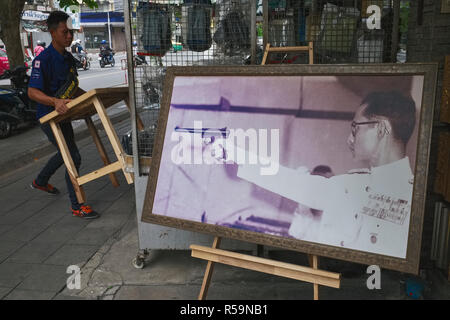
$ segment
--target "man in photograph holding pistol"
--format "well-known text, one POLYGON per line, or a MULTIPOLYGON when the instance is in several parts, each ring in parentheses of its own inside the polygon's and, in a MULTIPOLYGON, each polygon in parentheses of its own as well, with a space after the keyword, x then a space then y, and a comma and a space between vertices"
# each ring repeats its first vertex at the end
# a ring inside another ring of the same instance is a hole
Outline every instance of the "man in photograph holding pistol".
MULTIPOLYGON (((413 185, 413 176, 409 160, 406 154, 406 145, 414 130, 416 121, 416 108, 413 100, 395 91, 389 92, 373 92, 364 99, 354 115, 347 142, 354 159, 364 161, 369 166, 365 169, 358 169, 328 178, 280 166, 276 175, 260 175, 259 165, 239 164, 237 176, 260 187, 314 209, 323 210, 317 242, 336 246, 405 258, 408 237, 413 185)), ((227 159, 227 148, 235 148, 224 140, 216 139, 205 152, 212 153, 227 163, 234 159, 227 159), (222 152, 217 152, 218 148, 222 148, 222 152)))

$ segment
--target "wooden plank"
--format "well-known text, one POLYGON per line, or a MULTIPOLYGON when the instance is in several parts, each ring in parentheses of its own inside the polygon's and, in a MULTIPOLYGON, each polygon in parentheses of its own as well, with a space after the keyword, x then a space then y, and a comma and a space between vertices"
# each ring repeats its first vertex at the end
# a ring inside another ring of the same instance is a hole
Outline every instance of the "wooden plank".
POLYGON ((49 123, 54 135, 60 151, 73 185, 79 203, 84 203, 86 199, 84 191, 79 185, 77 181, 78 173, 63 135, 59 125, 54 122, 56 121, 50 121, 49 123))
MULTIPOLYGON (((304 51, 308 51, 310 50, 310 46, 290 46, 288 47, 269 47, 268 51, 271 52, 295 52, 304 51)), ((267 48, 266 49, 267 51, 267 48)))
MULTIPOLYGON (((88 107, 92 104, 91 98, 95 96, 102 98, 109 98, 117 96, 117 100, 115 103, 125 99, 128 95, 128 87, 117 87, 115 88, 99 88, 91 90, 76 98, 67 104, 69 111, 62 115, 58 114, 56 110, 40 118, 40 123, 45 123, 51 119, 58 118, 57 122, 74 116, 79 113, 84 109, 88 107)), ((109 103, 106 108, 110 106, 109 103)))
POLYGON ((88 182, 96 179, 108 174, 110 174, 117 171, 122 169, 122 164, 118 161, 117 161, 113 163, 94 171, 78 178, 77 181, 79 185, 82 185, 88 182))
MULTIPOLYGON (((214 262, 212 261, 208 261, 202 285, 198 299, 198 300, 202 300, 206 299, 206 297, 210 283, 212 275, 214 268, 214 262)), ((220 245, 221 239, 220 237, 215 237, 214 240, 212 247, 213 248, 217 249, 220 245)))
POLYGON ((263 59, 261 65, 265 65, 268 57, 268 55, 270 48, 270 43, 267 43, 264 53, 263 59))
POLYGON ((97 97, 93 97, 93 102, 103 126, 112 146, 118 160, 121 164, 123 172, 128 183, 129 184, 133 183, 133 178, 130 173, 125 171, 126 165, 124 158, 124 152, 116 133, 112 124, 101 101, 97 97))
MULTIPOLYGON (((316 283, 313 284, 314 292, 314 300, 319 300, 319 285, 316 283)), ((314 255, 313 254, 312 259, 313 269, 317 270, 318 268, 318 256, 314 255)))
MULTIPOLYGON (((105 165, 109 165, 111 163, 104 147, 102 143, 99 135, 91 118, 86 116, 85 121, 87 126, 93 139, 99 153, 102 160, 105 165)), ((113 172, 109 174, 110 179, 114 187, 120 186, 116 176, 113 172)), ((79 183, 82 184, 84 183, 79 183)))
POLYGON ((309 64, 314 64, 314 48, 313 43, 311 40, 308 45, 309 46, 301 46, 279 47, 271 47, 269 43, 266 46, 266 47, 261 65, 265 65, 267 61, 269 53, 272 52, 293 52, 308 51, 309 57, 309 64))
POLYGON ((192 256, 206 260, 229 265, 243 268, 279 276, 326 286, 336 288, 340 288, 340 274, 315 269, 296 265, 248 255, 212 248, 195 245, 191 245, 192 256))

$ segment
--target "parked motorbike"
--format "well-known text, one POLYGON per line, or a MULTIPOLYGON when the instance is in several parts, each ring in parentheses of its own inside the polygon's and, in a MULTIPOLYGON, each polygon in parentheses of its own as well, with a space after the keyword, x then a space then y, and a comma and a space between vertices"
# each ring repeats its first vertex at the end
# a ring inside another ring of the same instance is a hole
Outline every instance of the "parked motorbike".
POLYGON ((80 59, 79 59, 76 57, 75 56, 76 64, 77 69, 83 68, 81 69, 85 70, 88 70, 90 67, 90 62, 88 57, 87 56, 85 51, 82 51, 80 55, 80 59))
POLYGON ((7 70, 0 78, 1 79, 10 79, 11 83, 11 88, 0 88, 0 139, 6 138, 10 136, 13 130, 19 127, 27 126, 37 124, 36 115, 36 102, 30 100, 27 93, 28 87, 29 77, 27 74, 27 67, 23 66, 19 66, 12 70, 7 70))
POLYGON ((135 66, 142 65, 146 65, 148 64, 146 60, 145 56, 143 56, 135 54, 134 56, 134 60, 135 66))
POLYGON ((101 68, 103 68, 107 65, 111 65, 111 67, 114 67, 115 63, 115 61, 114 57, 115 53, 113 52, 112 51, 110 56, 108 53, 99 53, 99 59, 98 57, 99 63, 101 68))

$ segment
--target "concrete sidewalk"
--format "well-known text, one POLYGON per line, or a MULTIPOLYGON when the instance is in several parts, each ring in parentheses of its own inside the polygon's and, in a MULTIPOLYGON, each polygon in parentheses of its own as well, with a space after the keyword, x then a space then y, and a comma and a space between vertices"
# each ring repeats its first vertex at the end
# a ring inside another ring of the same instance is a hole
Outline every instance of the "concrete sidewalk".
MULTIPOLYGON (((137 269, 131 264, 139 249, 133 185, 128 185, 121 173, 117 172, 120 184, 117 189, 112 186, 107 176, 86 184, 85 189, 89 204, 102 215, 99 219, 87 221, 71 216, 64 178, 64 169, 60 169, 50 182, 61 190, 61 195, 52 196, 30 189, 29 185, 53 151, 48 148, 45 137, 38 127, 0 142, 0 166, 3 170, 0 176, 0 299, 121 299, 128 300, 151 299, 197 299, 207 262, 191 257, 189 251, 153 250, 150 254, 143 269, 137 269), (76 264, 81 270, 81 289, 68 289, 65 284, 69 276, 66 268, 76 264), (9 163, 8 171, 2 168, 9 163)), ((279 300, 312 299, 313 289, 311 284, 223 265, 216 264, 207 299, 228 300, 242 299, 259 300, 275 299, 279 300)), ((369 290, 366 285, 368 276, 365 272, 365 266, 338 262, 330 259, 321 259, 321 268, 344 272, 340 289, 320 288, 320 299, 343 299, 372 300, 409 299, 404 286, 408 280, 417 278, 394 271, 382 270, 381 290, 369 290)), ((82 158, 81 175, 103 166, 90 136, 85 138, 84 128, 80 125, 77 129, 78 144, 82 158)), ((450 299, 450 284, 439 270, 427 270, 425 279, 421 279, 426 286, 424 299, 450 299)), ((269 251, 269 258, 303 265, 307 265, 306 255, 289 251, 269 251)), ((130 127, 129 116, 119 112, 113 117, 118 135, 126 133, 130 127)), ((115 159, 109 144, 105 144, 110 158, 115 159)), ((100 136, 105 137, 104 132, 100 129, 100 136)))

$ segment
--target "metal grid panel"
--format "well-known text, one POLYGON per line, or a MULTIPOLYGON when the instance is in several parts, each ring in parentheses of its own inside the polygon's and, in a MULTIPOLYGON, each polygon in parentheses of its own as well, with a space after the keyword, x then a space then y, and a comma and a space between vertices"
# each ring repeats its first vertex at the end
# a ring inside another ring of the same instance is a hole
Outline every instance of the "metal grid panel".
MULTIPOLYGON (((268 0, 266 7, 267 14, 265 20, 267 36, 265 40, 275 47, 306 45, 310 41, 314 42, 315 63, 322 64, 345 63, 383 63, 392 61, 391 45, 394 22, 394 10, 392 1, 376 0, 280 0, 268 0), (370 5, 376 5, 380 10, 380 19, 375 21, 373 13, 368 14, 367 10, 370 5), (378 21, 380 29, 372 29, 378 21)), ((308 62, 306 54, 278 54, 270 55, 267 63, 298 63, 303 64, 308 62)))
MULTIPOLYGON (((260 65, 263 54, 263 44, 268 42, 273 46, 302 46, 313 40, 315 63, 380 63, 393 61, 393 44, 394 15, 393 0, 256 0, 257 6, 256 12, 252 12, 252 0, 130 0, 135 13, 131 18, 134 48, 134 53, 145 59, 144 63, 136 65, 134 69, 136 97, 135 102, 137 114, 143 121, 146 130, 138 133, 139 156, 151 156, 163 88, 162 87, 165 71, 168 66, 221 65, 241 65, 250 63, 252 14, 256 14, 256 26, 257 36, 253 37, 257 51, 253 62, 260 65), (371 15, 366 13, 368 5, 377 4, 381 9, 381 29, 368 29, 367 20, 371 15)), ((271 53, 267 63, 308 63, 308 55, 304 53, 293 53, 287 54, 271 53)), ((125 140, 125 150, 131 155, 131 134, 125 140)))
MULTIPOLYGON (((137 1, 133 0, 132 3, 137 12, 133 22, 134 53, 146 60, 143 64, 136 65, 134 70, 135 76, 136 105, 137 113, 144 123, 145 130, 138 133, 138 147, 140 156, 151 156, 154 135, 156 128, 163 88, 162 88, 166 67, 171 66, 220 65, 239 65, 244 63, 246 57, 250 55, 251 46, 250 33, 250 0, 225 0, 212 2, 208 0, 162 1, 143 0, 137 1)), ((123 140, 126 152, 132 154, 130 134, 123 140)))

